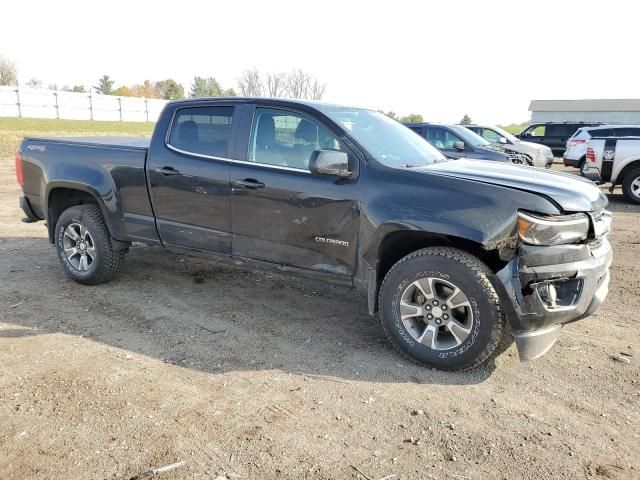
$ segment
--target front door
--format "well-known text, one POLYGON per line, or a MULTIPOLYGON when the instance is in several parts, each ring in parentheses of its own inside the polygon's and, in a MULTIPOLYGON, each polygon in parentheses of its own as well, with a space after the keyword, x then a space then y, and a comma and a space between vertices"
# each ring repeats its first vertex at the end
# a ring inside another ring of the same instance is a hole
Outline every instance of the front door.
POLYGON ((358 186, 357 178, 341 179, 331 176, 310 174, 308 167, 311 152, 318 149, 342 150, 353 156, 346 146, 325 126, 306 114, 295 111, 257 107, 253 113, 251 133, 244 141, 246 154, 231 166, 230 179, 232 189, 231 214, 233 237, 233 255, 295 267, 352 277, 355 266, 359 220, 359 208, 356 195, 358 186))
POLYGON ((451 158, 461 158, 466 156, 466 144, 461 138, 449 131, 443 128, 435 126, 429 126, 424 128, 422 135, 429 143, 438 149, 447 156, 451 158), (465 146, 465 150, 460 150, 455 147, 456 142, 462 142, 465 146))
POLYGON ((234 106, 211 105, 177 109, 166 142, 157 145, 149 153, 148 166, 150 189, 159 234, 164 244, 227 254, 231 254, 231 243, 229 161, 226 157, 234 114, 234 106))

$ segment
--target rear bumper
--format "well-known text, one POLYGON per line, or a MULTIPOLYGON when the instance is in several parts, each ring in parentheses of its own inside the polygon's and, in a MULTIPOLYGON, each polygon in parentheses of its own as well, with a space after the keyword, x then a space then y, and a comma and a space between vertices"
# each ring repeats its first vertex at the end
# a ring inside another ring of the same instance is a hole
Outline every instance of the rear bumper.
POLYGON ((564 324, 585 318, 597 310, 608 294, 609 270, 613 255, 609 242, 604 237, 597 246, 583 245, 570 245, 550 247, 522 247, 519 255, 497 274, 499 290, 508 313, 521 360, 529 360, 539 357, 551 348, 564 324))
POLYGON ((563 157, 563 162, 565 166, 573 167, 578 168, 580 163, 580 159, 578 159, 563 157))

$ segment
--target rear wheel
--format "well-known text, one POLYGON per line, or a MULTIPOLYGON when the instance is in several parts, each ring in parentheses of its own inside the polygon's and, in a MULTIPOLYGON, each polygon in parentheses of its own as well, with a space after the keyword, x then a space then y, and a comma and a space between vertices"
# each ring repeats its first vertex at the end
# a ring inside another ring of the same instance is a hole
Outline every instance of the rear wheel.
POLYGON ((488 360, 501 342, 505 329, 505 321, 499 298, 489 279, 491 273, 487 266, 474 256, 453 248, 434 247, 417 251, 405 257, 393 266, 384 279, 379 296, 379 308, 382 325, 392 344, 405 356, 417 363, 445 370, 463 370, 473 368, 488 360))
POLYGON ((584 171, 586 166, 586 158, 583 157, 580 161, 578 166, 580 173, 581 177, 585 175, 584 171))
POLYGON ((626 198, 633 203, 640 204, 640 168, 636 168, 625 175, 623 180, 622 185, 623 192, 626 198))
POLYGON ((56 247, 60 261, 67 275, 78 283, 93 285, 108 281, 117 274, 124 260, 125 251, 114 251, 108 229, 100 210, 96 205, 79 205, 68 208, 61 214, 56 225, 56 247))

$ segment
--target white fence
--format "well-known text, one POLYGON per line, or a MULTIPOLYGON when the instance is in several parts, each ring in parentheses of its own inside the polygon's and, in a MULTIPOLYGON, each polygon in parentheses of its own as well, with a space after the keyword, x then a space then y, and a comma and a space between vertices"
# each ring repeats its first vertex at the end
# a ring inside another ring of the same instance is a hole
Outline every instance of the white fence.
POLYGON ((37 118, 124 121, 156 121, 167 100, 130 97, 123 97, 90 93, 80 93, 21 87, 13 87, 0 86, 0 117, 22 117, 37 118))

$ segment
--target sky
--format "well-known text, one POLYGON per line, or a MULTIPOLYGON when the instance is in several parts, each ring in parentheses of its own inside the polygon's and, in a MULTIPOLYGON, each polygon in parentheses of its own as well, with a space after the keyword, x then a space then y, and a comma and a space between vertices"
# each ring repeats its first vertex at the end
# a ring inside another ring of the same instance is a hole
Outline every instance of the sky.
POLYGON ((403 115, 419 112, 427 121, 458 122, 466 113, 476 122, 500 124, 520 123, 529 120, 528 106, 531 99, 640 98, 640 41, 637 24, 640 2, 634 1, 470 1, 274 1, 108 1, 23 1, 5 2, 0 33, 0 54, 16 63, 20 83, 35 77, 45 84, 94 86, 101 74, 109 74, 118 86, 172 78, 183 84, 187 92, 194 76, 215 76, 224 87, 235 87, 242 70, 257 68, 266 73, 302 68, 328 84, 323 101, 390 111, 403 115))

